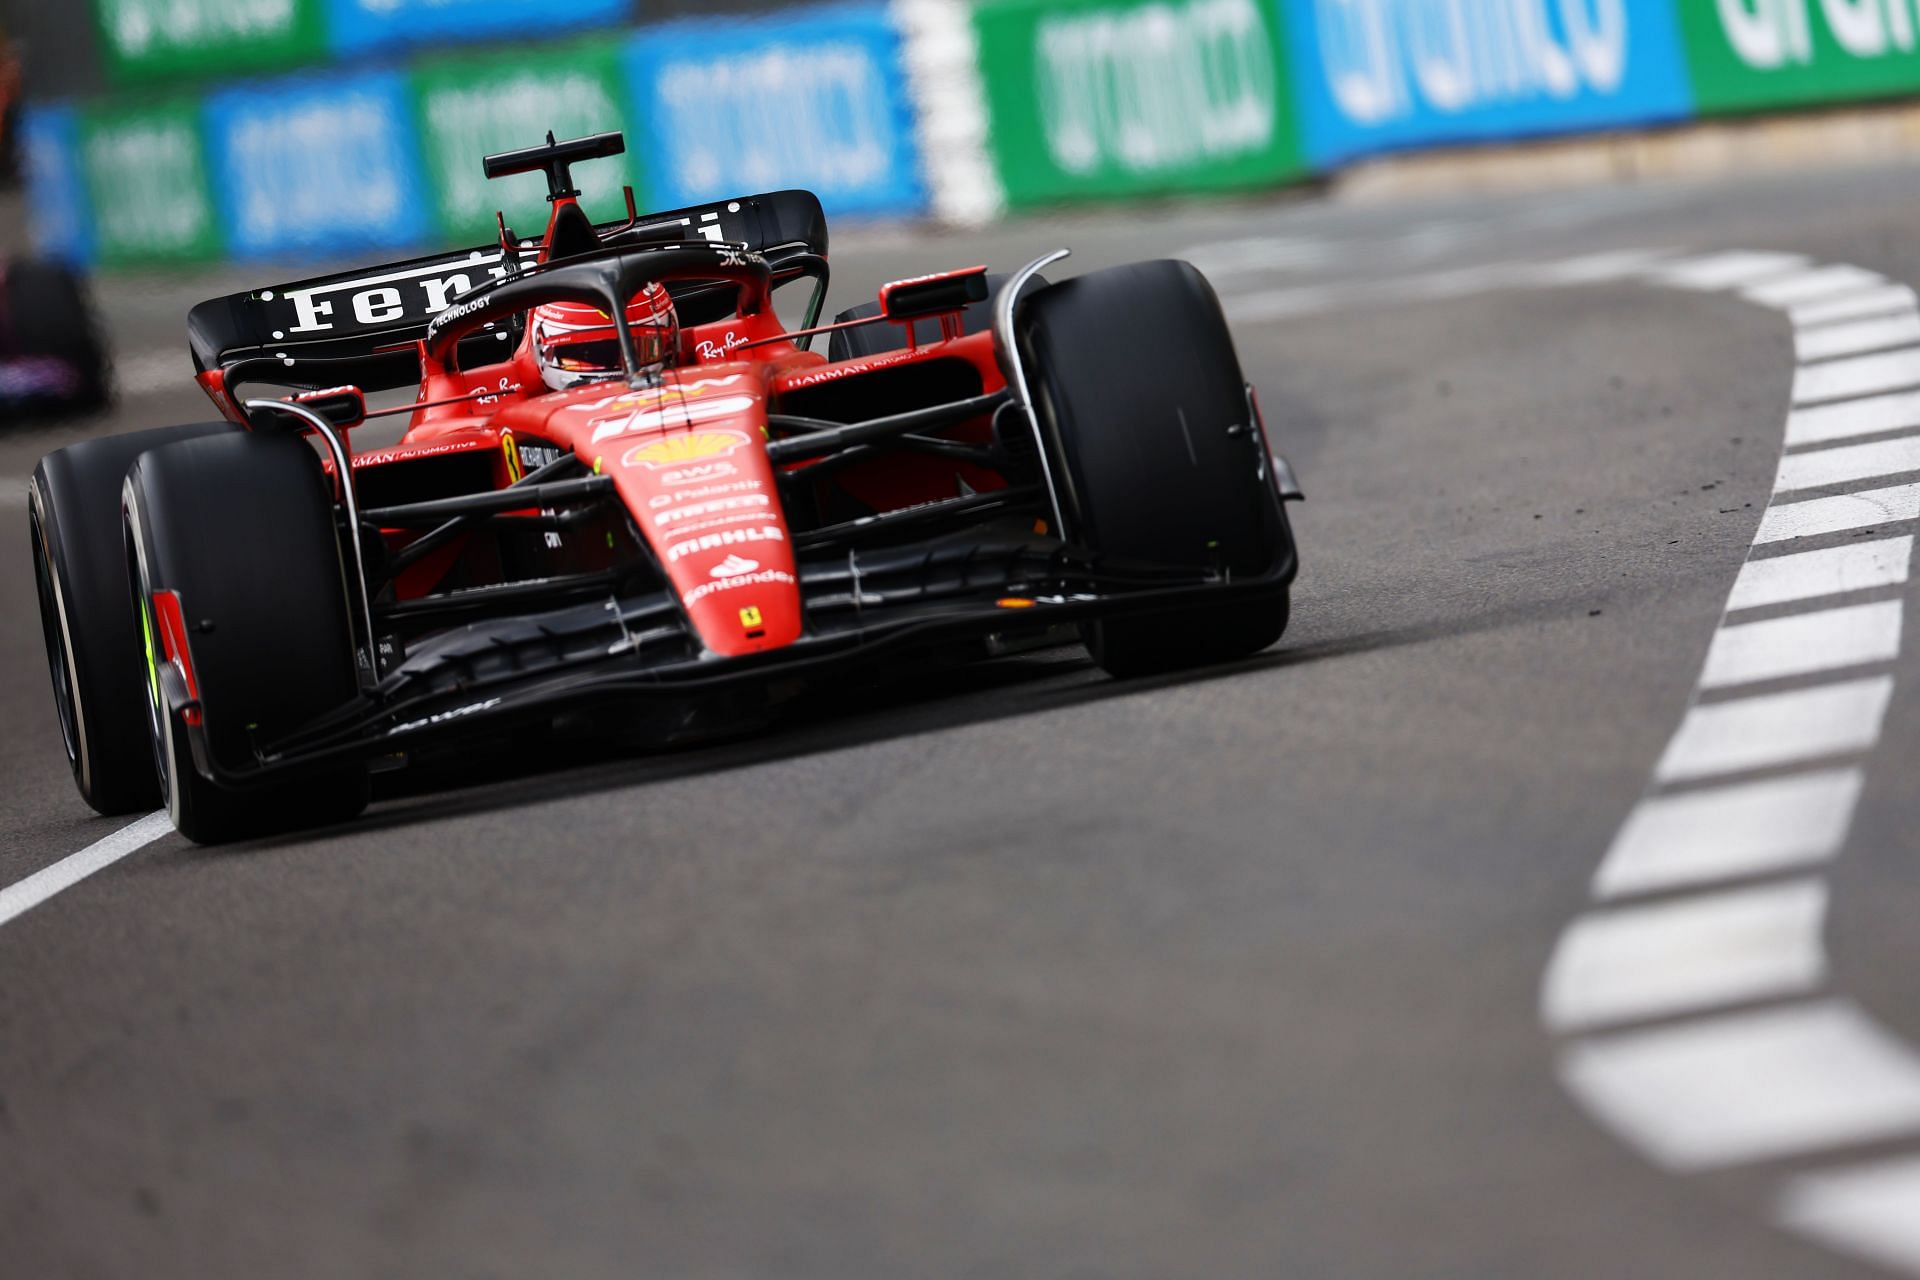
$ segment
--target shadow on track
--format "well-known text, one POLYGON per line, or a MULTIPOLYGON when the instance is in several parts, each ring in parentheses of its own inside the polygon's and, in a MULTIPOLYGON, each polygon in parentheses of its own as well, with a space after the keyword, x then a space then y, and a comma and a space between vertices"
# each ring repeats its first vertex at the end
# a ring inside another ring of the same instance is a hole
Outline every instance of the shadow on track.
POLYGON ((1591 595, 1530 602, 1480 615, 1441 619, 1279 648, 1239 662, 1159 677, 1121 681, 1107 678, 1076 645, 929 672, 906 671, 856 685, 813 690, 778 710, 767 723, 725 739, 675 748, 657 748, 597 735, 574 737, 558 733, 530 748, 525 740, 434 761, 376 779, 376 806, 352 823, 216 848, 183 847, 165 856, 191 860, 277 851, 556 800, 669 784, 680 780, 1143 694, 1194 683, 1229 679, 1521 625, 1588 609, 1591 595))

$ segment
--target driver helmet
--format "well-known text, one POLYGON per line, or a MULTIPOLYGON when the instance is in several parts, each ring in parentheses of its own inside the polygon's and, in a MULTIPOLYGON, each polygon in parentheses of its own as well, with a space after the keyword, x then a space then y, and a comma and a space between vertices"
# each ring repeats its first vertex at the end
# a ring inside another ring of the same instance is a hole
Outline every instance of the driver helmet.
MULTIPOLYGON (((550 389, 559 390, 616 377, 623 373, 617 330, 606 313, 590 304, 563 301, 543 304, 532 311, 533 350, 544 382, 550 389)), ((653 372, 664 368, 678 347, 678 320, 666 288, 652 282, 628 305, 627 316, 640 366, 635 372, 653 372)))

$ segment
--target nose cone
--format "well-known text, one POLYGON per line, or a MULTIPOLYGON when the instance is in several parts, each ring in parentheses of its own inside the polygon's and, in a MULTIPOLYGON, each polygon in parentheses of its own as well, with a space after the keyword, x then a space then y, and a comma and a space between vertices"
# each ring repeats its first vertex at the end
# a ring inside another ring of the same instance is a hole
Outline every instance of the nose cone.
POLYGON ((803 631, 800 598, 792 547, 774 473, 765 453, 765 399, 757 377, 739 375, 687 381, 632 394, 595 428, 594 446, 666 573, 702 643, 716 655, 739 656, 791 645, 803 631))

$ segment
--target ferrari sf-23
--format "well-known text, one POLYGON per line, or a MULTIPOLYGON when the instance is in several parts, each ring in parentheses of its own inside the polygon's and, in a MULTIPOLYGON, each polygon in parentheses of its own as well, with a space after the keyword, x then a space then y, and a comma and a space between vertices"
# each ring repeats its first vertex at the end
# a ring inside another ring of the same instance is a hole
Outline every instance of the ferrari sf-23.
POLYGON ((1293 478, 1271 447, 1214 292, 1190 264, 1158 260, 1046 283, 1062 249, 1002 278, 979 266, 884 284, 876 300, 819 323, 829 278, 825 216, 811 193, 787 190, 656 215, 595 223, 580 206, 570 167, 623 150, 614 133, 486 157, 487 176, 545 172, 552 214, 537 241, 499 227, 497 244, 214 299, 192 309, 187 330, 197 378, 222 420, 97 439, 48 454, 33 474, 28 501, 39 597, 59 719, 80 795, 102 814, 165 805, 180 832, 203 843, 346 819, 368 804, 371 775, 461 744, 605 715, 628 716, 660 745, 699 736, 717 703, 736 710, 881 667, 1001 653, 1025 636, 1077 637, 1116 678, 1245 658, 1281 637, 1297 561, 1285 509, 1293 478), (406 425, 396 444, 354 448, 354 430, 389 417, 406 425), (776 316, 774 292, 804 281, 807 301, 791 331, 776 316))

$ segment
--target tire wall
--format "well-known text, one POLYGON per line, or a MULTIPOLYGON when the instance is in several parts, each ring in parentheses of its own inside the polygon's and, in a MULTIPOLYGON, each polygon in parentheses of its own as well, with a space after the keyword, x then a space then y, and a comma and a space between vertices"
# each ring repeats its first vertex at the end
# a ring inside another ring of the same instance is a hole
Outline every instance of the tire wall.
POLYGON ((692 0, 143 0, 94 0, 93 55, 50 94, 28 29, 29 72, 38 93, 23 130, 37 240, 50 253, 107 267, 342 258, 486 238, 498 205, 524 230, 542 221, 539 178, 485 183, 478 156, 557 133, 625 129, 629 155, 581 169, 590 209, 611 217, 628 182, 644 206, 669 207, 790 185, 817 190, 832 215, 979 222, 1015 210, 1064 202, 1255 189, 1304 180, 1384 152, 1649 127, 1702 117, 1905 96, 1920 90, 1920 23, 1904 0, 859 0, 782 7, 692 0))

